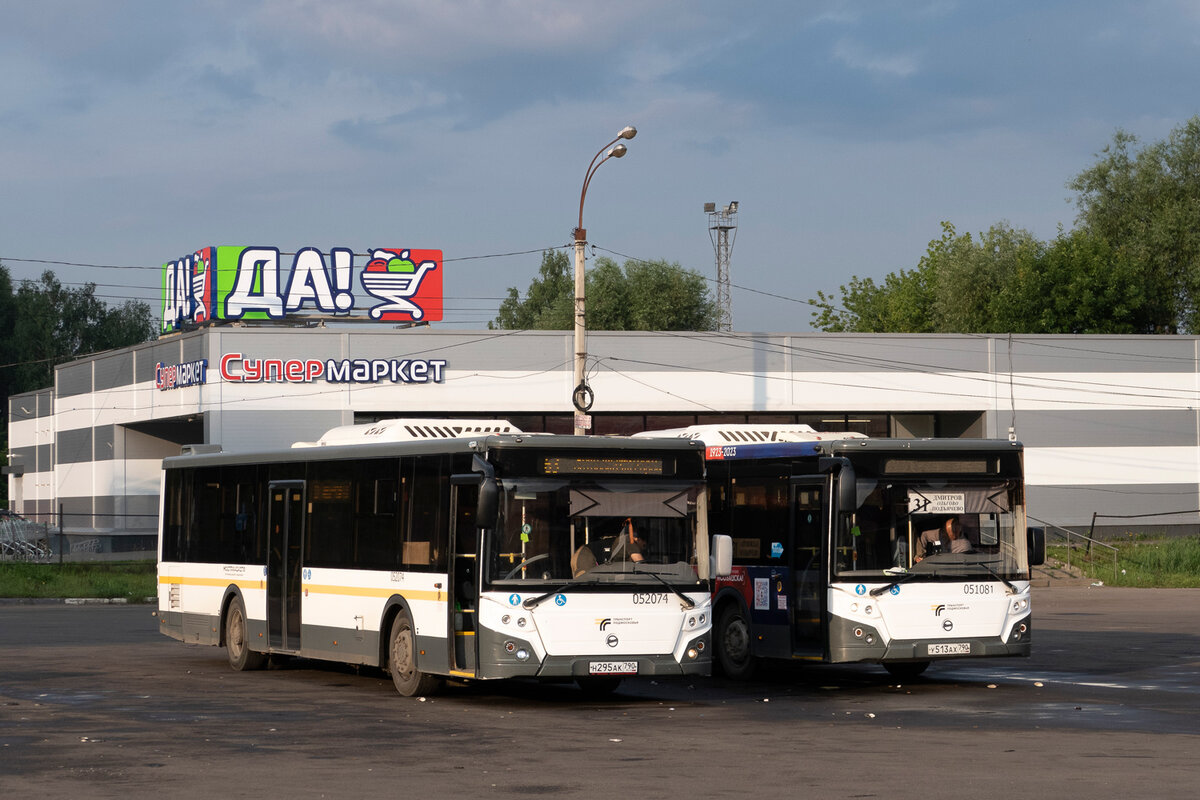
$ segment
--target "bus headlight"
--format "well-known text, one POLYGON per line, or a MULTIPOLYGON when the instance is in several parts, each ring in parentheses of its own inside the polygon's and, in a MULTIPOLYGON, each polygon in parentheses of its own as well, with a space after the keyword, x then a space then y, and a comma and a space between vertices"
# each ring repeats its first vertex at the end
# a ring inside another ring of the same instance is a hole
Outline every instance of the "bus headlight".
POLYGON ((1014 612, 1020 612, 1027 608, 1029 604, 1028 599, 1021 598, 1014 600, 1012 608, 1014 612))
POLYGON ((688 649, 687 653, 687 657, 694 660, 698 657, 699 653, 698 649, 693 647, 688 649))
POLYGON ((519 660, 524 661, 528 659, 530 655, 528 651, 522 648, 516 652, 516 656, 519 660))

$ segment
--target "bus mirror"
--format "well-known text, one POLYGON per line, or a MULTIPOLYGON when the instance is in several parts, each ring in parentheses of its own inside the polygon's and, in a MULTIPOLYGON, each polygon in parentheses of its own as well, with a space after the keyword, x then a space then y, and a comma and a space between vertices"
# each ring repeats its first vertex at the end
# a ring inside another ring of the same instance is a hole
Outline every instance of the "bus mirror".
POLYGON ((732 558, 733 550, 732 539, 729 535, 717 534, 712 537, 712 568, 711 572, 713 577, 728 577, 732 572, 732 558))
POLYGON ((821 457, 819 461, 819 471, 824 472, 836 472, 836 495, 837 511, 844 513, 850 513, 856 511, 858 504, 856 474, 853 466, 847 458, 841 457, 821 457))
POLYGON ((494 528, 497 520, 499 491, 498 486, 494 478, 485 478, 480 483, 476 514, 476 525, 481 528, 494 528))
POLYGON ((1027 542, 1029 562, 1030 566, 1039 566, 1045 563, 1046 552, 1045 531, 1044 527, 1027 527, 1027 542))

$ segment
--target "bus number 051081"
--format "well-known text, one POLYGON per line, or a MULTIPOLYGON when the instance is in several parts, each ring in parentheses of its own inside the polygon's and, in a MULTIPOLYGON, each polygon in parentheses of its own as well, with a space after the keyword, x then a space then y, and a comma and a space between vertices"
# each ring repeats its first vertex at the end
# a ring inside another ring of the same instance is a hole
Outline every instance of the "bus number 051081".
POLYGON ((994 586, 990 584, 966 584, 964 587, 964 594, 973 595, 981 595, 992 594, 994 591, 994 586))

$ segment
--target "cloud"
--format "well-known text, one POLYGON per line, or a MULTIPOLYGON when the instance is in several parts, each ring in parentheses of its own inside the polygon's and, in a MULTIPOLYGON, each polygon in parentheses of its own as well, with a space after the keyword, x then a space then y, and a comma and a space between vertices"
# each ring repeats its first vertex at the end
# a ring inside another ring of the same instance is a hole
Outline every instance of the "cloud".
POLYGON ((914 54, 902 54, 888 55, 872 52, 859 42, 843 38, 834 43, 832 56, 839 62, 852 69, 886 77, 901 78, 910 78, 919 71, 919 60, 914 54))

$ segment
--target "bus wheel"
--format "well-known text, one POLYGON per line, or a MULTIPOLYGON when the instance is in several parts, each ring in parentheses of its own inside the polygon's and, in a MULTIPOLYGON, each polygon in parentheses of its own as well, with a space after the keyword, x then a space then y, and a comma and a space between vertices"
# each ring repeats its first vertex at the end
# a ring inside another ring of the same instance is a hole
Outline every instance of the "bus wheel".
POLYGON ((885 662, 883 665, 890 675, 900 680, 913 680, 922 674, 930 665, 931 661, 915 661, 913 662, 885 662))
POLYGON ((401 610, 392 622, 389 643, 389 667, 395 687, 400 694, 407 697, 432 694, 440 687, 441 681, 437 677, 420 672, 416 669, 415 646, 412 622, 406 611, 401 610))
POLYGON ((226 611, 225 626, 225 636, 228 661, 233 669, 240 671, 261 669, 266 662, 266 655, 250 649, 249 645, 245 610, 241 599, 235 596, 229 604, 226 611))
POLYGON ((601 676, 577 677, 576 682, 582 692, 589 698, 605 697, 615 692, 622 680, 620 677, 601 676))
POLYGON ((751 652, 751 644, 750 627, 744 611, 736 603, 730 603, 723 608, 718 619, 716 638, 717 660, 726 677, 743 681, 751 677, 755 668, 755 659, 751 652))

